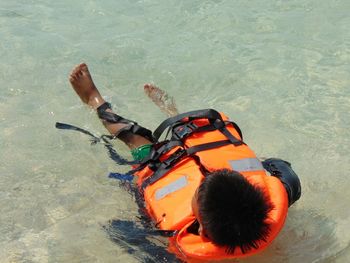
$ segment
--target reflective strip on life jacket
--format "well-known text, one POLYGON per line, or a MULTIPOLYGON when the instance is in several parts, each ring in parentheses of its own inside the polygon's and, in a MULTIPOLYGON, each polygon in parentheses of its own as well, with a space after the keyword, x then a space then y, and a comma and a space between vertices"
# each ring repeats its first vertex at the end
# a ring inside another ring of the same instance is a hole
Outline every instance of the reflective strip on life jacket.
MULTIPOLYGON (((244 158, 246 159, 236 160, 230 160, 229 162, 233 170, 240 172, 242 172, 263 171, 264 169, 260 161, 256 158, 244 158)), ((159 200, 170 194, 179 190, 182 188, 187 186, 188 182, 187 177, 185 176, 180 177, 180 178, 169 184, 164 186, 165 187, 160 188, 155 192, 155 196, 156 200, 159 200)))
POLYGON ((176 191, 179 190, 184 187, 188 184, 188 180, 187 180, 186 176, 183 176, 173 182, 163 187, 158 189, 155 193, 155 196, 156 200, 159 200, 176 191))
POLYGON ((254 171, 264 170, 263 166, 260 161, 256 158, 243 158, 245 159, 234 160, 230 160, 229 162, 232 168, 232 170, 239 172, 243 172, 254 171))

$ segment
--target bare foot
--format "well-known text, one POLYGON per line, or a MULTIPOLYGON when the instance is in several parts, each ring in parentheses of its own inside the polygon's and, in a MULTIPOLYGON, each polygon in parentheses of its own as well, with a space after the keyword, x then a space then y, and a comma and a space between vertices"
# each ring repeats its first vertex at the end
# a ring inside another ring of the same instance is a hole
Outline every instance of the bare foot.
POLYGON ((84 62, 74 67, 69 77, 70 82, 75 91, 83 102, 96 109, 97 107, 101 105, 105 102, 95 85, 93 81, 87 66, 84 62))
POLYGON ((170 117, 178 114, 178 111, 174 100, 173 97, 169 96, 166 92, 155 86, 151 84, 145 84, 144 86, 144 90, 146 94, 162 111, 170 117))

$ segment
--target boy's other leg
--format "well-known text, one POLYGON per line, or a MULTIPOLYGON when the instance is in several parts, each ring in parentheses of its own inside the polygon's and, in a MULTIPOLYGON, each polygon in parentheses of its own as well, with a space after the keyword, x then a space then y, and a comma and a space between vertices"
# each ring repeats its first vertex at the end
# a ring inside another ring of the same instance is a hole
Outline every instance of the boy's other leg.
POLYGON ((174 100, 173 97, 169 96, 166 92, 159 88, 151 84, 145 84, 144 86, 144 90, 146 94, 160 109, 163 112, 169 117, 171 117, 179 114, 174 100))

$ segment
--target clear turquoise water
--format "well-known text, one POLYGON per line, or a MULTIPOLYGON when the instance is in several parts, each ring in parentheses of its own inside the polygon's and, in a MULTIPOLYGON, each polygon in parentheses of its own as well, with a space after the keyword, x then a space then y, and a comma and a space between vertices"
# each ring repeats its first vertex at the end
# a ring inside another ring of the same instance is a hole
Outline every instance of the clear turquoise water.
MULTIPOLYGON (((164 117, 142 92, 142 83, 154 82, 174 96, 181 111, 212 107, 224 111, 241 126, 247 143, 262 157, 277 156, 290 161, 302 180, 303 198, 292 208, 284 229, 268 250, 243 262, 350 262, 349 204, 350 136, 349 112, 350 108, 350 2, 346 0, 318 1, 314 0, 268 1, 168 1, 125 1, 63 1, 1 0, 0 5, 0 193, 0 262, 136 262, 140 260, 110 241, 100 227, 114 217, 132 221, 137 214, 137 208, 131 197, 118 187, 116 182, 106 177, 109 171, 125 171, 109 160, 102 146, 90 146, 86 137, 79 134, 59 131, 54 128, 56 120, 72 123, 99 134, 105 133, 94 113, 80 103, 67 81, 67 75, 73 66, 82 61, 87 62, 101 91, 115 106, 119 113, 154 128, 164 117)), ((118 151, 128 157, 128 150, 117 142, 118 151)))

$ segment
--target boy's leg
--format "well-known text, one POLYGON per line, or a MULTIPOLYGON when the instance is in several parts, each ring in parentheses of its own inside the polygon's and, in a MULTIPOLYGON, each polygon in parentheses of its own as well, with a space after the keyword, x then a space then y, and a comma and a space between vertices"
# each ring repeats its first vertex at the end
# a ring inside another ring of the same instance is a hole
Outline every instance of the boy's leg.
MULTIPOLYGON (((84 63, 75 66, 70 75, 69 80, 71 84, 75 91, 83 102, 87 104, 96 110, 100 106, 105 103, 105 101, 100 94, 93 81, 90 73, 86 64, 84 63)), ((146 138, 140 135, 127 132, 118 137, 121 140, 132 150, 144 145, 149 145, 153 143, 146 138)), ((128 126, 128 124, 122 123, 113 123, 103 120, 102 122, 108 131, 113 135, 119 133, 119 131, 128 126)), ((108 112, 114 113, 111 109, 106 109, 107 113, 108 112)))
POLYGON ((163 112, 169 117, 171 117, 179 114, 178 110, 175 103, 174 98, 170 96, 164 91, 157 87, 151 84, 145 84, 144 86, 144 90, 146 94, 160 109, 163 112))

